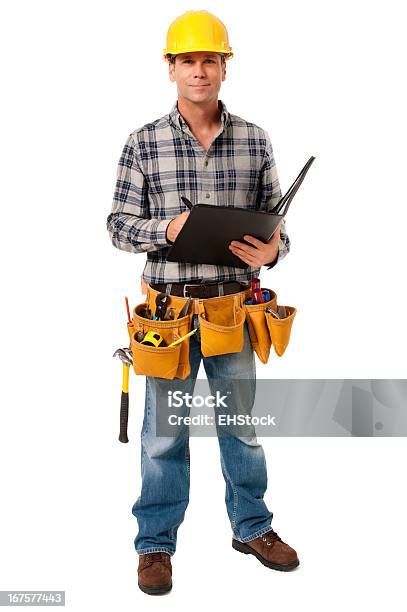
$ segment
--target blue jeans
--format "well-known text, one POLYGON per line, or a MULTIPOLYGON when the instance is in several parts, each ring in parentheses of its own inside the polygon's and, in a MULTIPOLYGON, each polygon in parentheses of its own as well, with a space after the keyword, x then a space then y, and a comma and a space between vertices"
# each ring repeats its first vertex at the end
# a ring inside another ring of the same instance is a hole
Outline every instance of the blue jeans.
MULTIPOLYGON (((212 395, 218 390, 222 393, 222 380, 243 378, 251 380, 249 393, 243 400, 251 405, 245 407, 245 412, 249 414, 254 403, 256 382, 255 362, 246 323, 244 327, 244 346, 241 352, 203 358, 200 347, 200 334, 198 316, 193 316, 193 327, 199 329, 190 339, 190 356, 191 374, 184 380, 165 380, 161 378, 146 377, 145 411, 141 435, 141 468, 142 484, 141 493, 131 510, 138 521, 139 531, 134 543, 138 554, 163 551, 173 555, 176 549, 177 531, 184 518, 189 499, 190 472, 189 455, 189 426, 180 427, 179 434, 171 437, 157 437, 155 433, 156 423, 157 397, 159 389, 180 389, 184 392, 193 394, 200 363, 202 358, 212 395)), ((232 435, 218 435, 222 473, 226 484, 225 502, 234 538, 243 542, 253 540, 271 529, 272 513, 267 508, 263 498, 267 485, 267 472, 264 450, 257 440, 253 429, 253 436, 239 437, 232 435)), ((185 416, 189 413, 189 408, 183 408, 185 416)))

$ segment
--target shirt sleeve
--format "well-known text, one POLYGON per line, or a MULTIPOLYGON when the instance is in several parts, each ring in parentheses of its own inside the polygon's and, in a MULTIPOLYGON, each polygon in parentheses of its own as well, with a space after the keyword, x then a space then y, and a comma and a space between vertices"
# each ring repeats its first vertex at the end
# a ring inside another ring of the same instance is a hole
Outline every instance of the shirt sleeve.
MULTIPOLYGON (((266 142, 265 156, 261 174, 261 189, 260 210, 270 211, 275 207, 282 195, 271 141, 269 135, 265 132, 266 142)), ((284 218, 281 223, 280 236, 278 247, 278 254, 275 260, 266 265, 269 270, 285 257, 290 250, 290 240, 286 230, 286 224, 284 218)))
POLYGON ((155 251, 169 246, 166 235, 167 227, 172 219, 152 219, 150 214, 148 198, 148 184, 142 171, 137 156, 136 145, 131 134, 125 144, 118 164, 112 210, 107 219, 107 228, 114 246, 118 249, 134 253, 155 251))

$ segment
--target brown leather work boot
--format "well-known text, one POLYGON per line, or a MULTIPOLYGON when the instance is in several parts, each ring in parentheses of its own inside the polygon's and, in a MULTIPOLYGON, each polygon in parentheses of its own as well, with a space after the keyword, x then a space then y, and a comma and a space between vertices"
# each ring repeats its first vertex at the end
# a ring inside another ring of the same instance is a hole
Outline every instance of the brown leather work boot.
POLYGON ((236 550, 245 554, 253 554, 264 566, 281 571, 290 571, 298 566, 299 562, 296 551, 288 545, 282 541, 275 531, 272 530, 255 539, 244 543, 232 538, 232 547, 236 550))
POLYGON ((147 553, 139 556, 138 579, 138 587, 144 592, 151 595, 163 594, 169 592, 172 587, 172 572, 171 559, 169 554, 164 552, 156 552, 152 553, 147 553))

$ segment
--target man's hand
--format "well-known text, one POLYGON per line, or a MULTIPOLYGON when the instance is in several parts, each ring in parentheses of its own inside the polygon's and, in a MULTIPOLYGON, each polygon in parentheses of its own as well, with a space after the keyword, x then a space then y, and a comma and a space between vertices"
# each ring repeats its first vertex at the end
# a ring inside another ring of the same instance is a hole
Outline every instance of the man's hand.
POLYGON ((186 211, 181 214, 173 218, 167 227, 167 238, 172 242, 174 242, 176 238, 186 221, 191 211, 186 211))
POLYGON ((278 244, 280 236, 280 233, 281 221, 271 239, 267 244, 249 235, 244 235, 244 240, 253 244, 253 247, 239 241, 232 241, 229 246, 230 250, 243 261, 251 266, 256 268, 274 261, 278 254, 278 244))

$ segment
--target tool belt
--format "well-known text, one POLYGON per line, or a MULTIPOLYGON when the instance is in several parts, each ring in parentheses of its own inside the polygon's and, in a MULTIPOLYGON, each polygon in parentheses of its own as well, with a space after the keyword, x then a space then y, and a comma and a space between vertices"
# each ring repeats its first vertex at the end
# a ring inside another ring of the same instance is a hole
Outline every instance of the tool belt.
POLYGON ((234 283, 213 283, 209 284, 179 283, 160 285, 141 284, 146 292, 146 301, 134 307, 132 321, 127 324, 135 374, 170 379, 186 379, 190 374, 189 349, 190 336, 174 346, 167 346, 191 332, 194 313, 198 315, 200 324, 201 352, 205 357, 233 353, 242 351, 244 342, 244 325, 247 321, 250 340, 253 348, 262 363, 267 363, 272 344, 277 355, 282 356, 289 342, 292 324, 297 310, 293 306, 278 307, 276 293, 269 289, 270 299, 264 303, 249 305, 244 302, 252 296, 250 286, 242 290, 242 284, 234 283), (170 320, 152 320, 143 316, 147 308, 155 311, 157 295, 165 292, 169 297, 169 307, 174 308, 174 318, 170 320), (159 334, 166 346, 147 346, 136 339, 149 332, 159 334), (177 318, 189 298, 193 298, 192 305, 187 315, 177 318), (280 311, 280 319, 274 315, 280 311))

